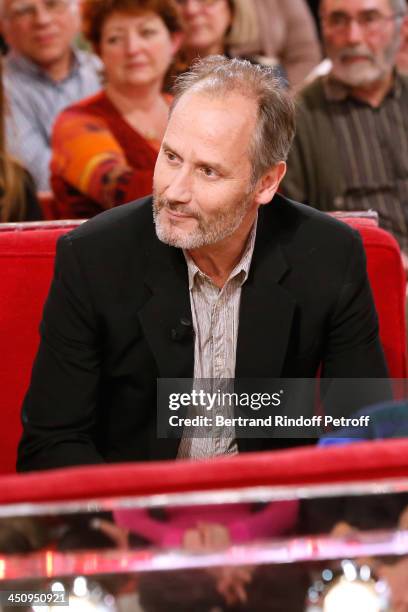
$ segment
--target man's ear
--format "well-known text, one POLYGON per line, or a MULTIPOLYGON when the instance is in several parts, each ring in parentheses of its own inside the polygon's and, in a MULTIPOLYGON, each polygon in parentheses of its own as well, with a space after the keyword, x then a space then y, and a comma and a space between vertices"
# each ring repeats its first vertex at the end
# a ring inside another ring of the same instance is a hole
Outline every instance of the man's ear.
POLYGON ((286 162, 281 161, 265 173, 258 182, 255 192, 255 201, 259 206, 270 202, 278 189, 281 182, 286 172, 286 162))

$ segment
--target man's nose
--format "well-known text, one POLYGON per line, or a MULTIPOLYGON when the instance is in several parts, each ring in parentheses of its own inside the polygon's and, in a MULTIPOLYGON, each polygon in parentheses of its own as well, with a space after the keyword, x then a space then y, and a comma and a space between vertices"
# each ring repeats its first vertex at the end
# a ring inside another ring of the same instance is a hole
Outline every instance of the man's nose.
POLYGON ((166 190, 165 194, 168 200, 175 203, 188 204, 192 198, 192 180, 187 171, 183 169, 181 169, 172 175, 170 182, 166 190))
POLYGON ((40 3, 35 5, 35 12, 34 23, 37 25, 45 25, 52 21, 52 17, 48 9, 40 2, 40 3))
POLYGON ((364 33, 363 28, 356 19, 351 19, 348 27, 346 31, 346 37, 348 44, 357 44, 361 43, 364 38, 364 33))

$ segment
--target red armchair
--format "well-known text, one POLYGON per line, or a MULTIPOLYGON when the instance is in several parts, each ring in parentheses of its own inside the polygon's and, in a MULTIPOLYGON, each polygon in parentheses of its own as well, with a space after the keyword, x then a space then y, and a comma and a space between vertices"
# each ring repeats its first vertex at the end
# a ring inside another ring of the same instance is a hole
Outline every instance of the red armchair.
MULTIPOLYGON (((0 474, 15 471, 16 448, 21 431, 20 418, 20 408, 29 380, 32 363, 38 343, 38 329, 42 308, 48 289, 52 273, 56 241, 59 236, 75 226, 75 222, 46 222, 27 224, 3 224, 0 228, 0 345, 0 378, 1 400, 0 431, 0 474)), ((381 338, 391 376, 397 378, 406 378, 406 352, 404 308, 405 304, 405 278, 397 243, 388 233, 365 221, 353 219, 349 222, 361 232, 367 253, 368 271, 379 315, 381 338)))

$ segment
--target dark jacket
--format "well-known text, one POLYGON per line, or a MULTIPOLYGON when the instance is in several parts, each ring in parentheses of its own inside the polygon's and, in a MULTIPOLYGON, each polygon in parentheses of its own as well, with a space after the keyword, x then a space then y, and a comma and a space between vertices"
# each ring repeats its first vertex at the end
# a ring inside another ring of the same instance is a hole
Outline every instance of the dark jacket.
MULTIPOLYGON (((193 337, 179 338, 175 333, 182 318, 191 319, 186 262, 181 250, 165 245, 157 239, 153 223, 151 197, 103 213, 61 238, 58 244, 54 279, 45 306, 41 328, 41 342, 23 409, 24 434, 19 448, 18 469, 25 470, 89 463, 176 458, 178 441, 156 439, 156 378, 193 377, 194 349, 193 337)), ((378 338, 378 323, 366 274, 364 251, 358 234, 346 225, 306 206, 275 196, 272 202, 260 208, 255 248, 249 276, 242 289, 236 360, 236 378, 314 377, 321 363, 323 377, 385 377, 386 369, 378 338)), ((276 440, 238 440, 239 451, 276 447, 276 440)))
MULTIPOLYGON (((343 166, 338 142, 332 121, 333 111, 330 107, 332 103, 327 98, 324 87, 324 80, 328 77, 319 77, 299 93, 297 104, 296 134, 290 152, 287 164, 287 171, 282 184, 282 190, 285 195, 299 202, 306 203, 323 211, 344 210, 344 199, 348 188, 343 172, 343 166)), ((397 74, 398 82, 404 93, 408 87, 408 76, 397 74)))
POLYGON ((338 198, 342 201, 346 187, 342 172, 341 160, 338 145, 332 124, 329 106, 330 102, 326 98, 323 85, 323 78, 318 78, 300 93, 297 103, 296 135, 291 148, 287 164, 287 171, 282 186, 283 193, 289 197, 325 211, 333 211, 336 207, 335 203, 338 198))

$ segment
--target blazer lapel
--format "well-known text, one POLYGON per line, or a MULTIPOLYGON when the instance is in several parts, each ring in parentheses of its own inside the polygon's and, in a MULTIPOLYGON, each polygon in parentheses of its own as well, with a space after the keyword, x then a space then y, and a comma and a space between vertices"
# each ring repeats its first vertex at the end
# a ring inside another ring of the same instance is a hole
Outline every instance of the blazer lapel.
MULTIPOLYGON (((296 304, 296 300, 279 284, 290 269, 280 245, 276 224, 263 222, 260 210, 256 243, 249 277, 242 287, 236 361, 235 378, 239 379, 280 378, 287 350, 296 304)), ((259 451, 267 447, 268 440, 253 438, 237 438, 239 452, 259 451)), ((244 382, 243 390, 249 388, 244 382)), ((268 206, 275 206, 274 202, 268 206)))
MULTIPOLYGON (((193 328, 182 324, 181 321, 192 322, 188 283, 187 269, 182 251, 165 245, 155 239, 153 249, 145 276, 145 286, 151 295, 138 314, 140 323, 147 341, 155 358, 160 378, 193 378, 194 362, 194 341, 193 328)), ((157 460, 176 459, 180 440, 173 438, 157 438, 157 419, 153 418, 148 434, 151 459, 157 460)))
POLYGON ((268 232, 260 217, 258 228, 257 238, 249 278, 242 288, 235 374, 236 378, 274 378, 280 376, 285 359, 296 303, 293 297, 281 286, 280 282, 289 269, 288 265, 276 234, 273 230, 268 232))
POLYGON ((145 278, 145 283, 150 293, 150 297, 139 312, 139 319, 146 338, 154 355, 158 367, 159 377, 168 378, 192 378, 194 366, 194 340, 188 284, 187 268, 182 251, 165 245, 155 239, 152 254, 145 278))

